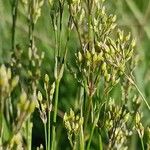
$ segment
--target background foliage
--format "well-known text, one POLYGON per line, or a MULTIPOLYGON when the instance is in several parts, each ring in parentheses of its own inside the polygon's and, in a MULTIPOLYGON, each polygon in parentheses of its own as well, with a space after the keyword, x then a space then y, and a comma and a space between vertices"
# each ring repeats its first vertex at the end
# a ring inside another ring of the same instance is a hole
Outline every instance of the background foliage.
MULTIPOLYGON (((127 31, 131 31, 133 35, 137 40, 137 46, 136 48, 138 56, 138 64, 135 71, 136 80, 139 87, 145 96, 148 102, 150 103, 150 41, 150 0, 113 0, 109 1, 107 0, 106 4, 109 11, 118 16, 117 21, 120 27, 127 31)), ((43 79, 46 72, 53 80, 53 70, 54 60, 53 56, 54 52, 54 34, 50 25, 50 18, 49 9, 46 2, 42 8, 42 13, 36 25, 35 30, 36 45, 40 51, 45 51, 45 58, 43 63, 41 67, 42 71, 43 79)), ((10 59, 11 51, 11 39, 10 41, 11 33, 11 9, 10 0, 1 0, 0 3, 0 64, 6 62, 10 59)), ((69 110, 69 108, 73 106, 78 108, 74 102, 76 96, 76 92, 78 84, 72 76, 65 70, 65 73, 61 83, 60 94, 60 99, 58 108, 61 112, 65 112, 69 110)), ((18 12, 17 28, 16 33, 16 43, 20 46, 23 51, 26 51, 28 44, 27 34, 28 30, 26 23, 26 17, 24 13, 24 10, 20 4, 18 12)), ((34 119, 35 124, 33 128, 33 147, 37 146, 39 142, 44 142, 44 134, 42 124, 40 118, 35 111, 33 121, 34 119)), ((68 62, 72 64, 74 63, 73 56, 77 49, 76 48, 79 44, 76 39, 77 39, 77 35, 71 34, 71 39, 69 42, 69 47, 68 62)), ((143 102, 143 106, 144 116, 143 121, 145 126, 150 124, 150 120, 149 117, 150 113, 143 102)), ((63 31, 61 41, 63 47, 65 44, 67 31, 63 31)), ((60 150, 66 143, 66 141, 60 141, 60 150)), ((119 97, 119 95, 116 88, 114 92, 115 97, 119 97)), ((64 134, 67 138, 67 136, 64 129, 60 128, 64 134)), ((133 144, 134 150, 138 144, 137 143, 133 144)), ((62 118, 60 116, 59 121, 62 122, 62 118)), ((57 137, 61 139, 62 134, 57 137)), ((21 60, 25 62, 27 60, 21 60)), ((63 19, 66 20, 65 16, 63 19)))

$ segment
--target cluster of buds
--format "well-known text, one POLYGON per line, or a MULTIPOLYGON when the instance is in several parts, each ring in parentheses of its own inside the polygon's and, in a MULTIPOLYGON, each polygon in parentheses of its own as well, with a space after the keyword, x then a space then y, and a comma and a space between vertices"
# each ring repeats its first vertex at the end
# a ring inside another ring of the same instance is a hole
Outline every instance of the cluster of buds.
POLYGON ((0 90, 1 96, 7 97, 9 93, 13 92, 12 91, 17 85, 19 81, 19 76, 12 77, 12 73, 10 68, 8 68, 4 65, 1 65, 0 68, 0 90))
POLYGON ((46 123, 47 121, 47 116, 46 114, 47 110, 50 111, 52 110, 52 101, 55 90, 55 83, 53 83, 50 87, 49 84, 49 77, 46 73, 45 75, 45 79, 44 86, 46 98, 44 100, 43 96, 44 97, 40 91, 38 91, 38 96, 37 96, 38 98, 37 105, 36 105, 39 110, 41 119, 42 119, 43 123, 46 123))
POLYGON ((36 107, 38 108, 40 113, 40 117, 45 125, 47 122, 47 117, 46 113, 47 109, 47 105, 45 101, 43 101, 43 97, 41 92, 39 90, 38 93, 38 99, 36 107))
MULTIPOLYGON (((107 72, 113 75, 113 77, 111 81, 114 82, 119 79, 119 77, 125 73, 127 64, 130 59, 131 61, 132 55, 133 57, 133 52, 135 45, 135 40, 130 40, 130 32, 126 37, 123 33, 123 31, 118 30, 117 39, 118 40, 113 40, 112 38, 108 37, 106 37, 105 42, 97 42, 97 49, 98 51, 102 51, 103 53, 104 62, 106 63, 104 70, 106 67, 107 72)), ((107 73, 104 73, 105 78, 107 74, 107 73)))
POLYGON ((34 95, 28 96, 27 97, 27 93, 24 91, 23 90, 20 96, 20 99, 17 105, 17 117, 16 121, 14 125, 14 131, 13 131, 15 134, 19 132, 23 125, 23 124, 34 111, 36 104, 36 97, 34 95))
POLYGON ((34 95, 33 97, 32 95, 29 99, 27 96, 26 92, 24 91, 23 91, 20 96, 20 100, 18 104, 18 116, 22 116, 23 115, 24 116, 30 114, 34 111, 36 102, 35 99, 34 95))
POLYGON ((72 15, 75 16, 80 12, 81 6, 81 0, 68 0, 69 5, 71 10, 72 15))
POLYGON ((126 147, 128 137, 132 135, 132 133, 130 129, 129 129, 127 125, 130 120, 130 115, 126 107, 124 106, 121 107, 121 106, 115 104, 114 100, 110 99, 110 100, 106 116, 105 126, 107 131, 108 131, 109 141, 109 147, 114 147, 118 148, 119 146, 121 150, 124 147, 126 147))
POLYGON ((67 129, 68 137, 70 141, 71 142, 74 136, 78 135, 79 131, 80 131, 81 127, 83 124, 83 118, 82 118, 77 115, 76 116, 74 112, 71 108, 69 113, 65 113, 63 120, 64 122, 65 128, 67 129))
POLYGON ((105 38, 115 29, 116 25, 116 15, 111 15, 113 14, 107 15, 106 12, 105 7, 101 5, 101 6, 98 5, 96 12, 100 12, 95 14, 97 15, 94 16, 92 23, 93 21, 93 25, 92 27, 96 36, 97 40, 101 40, 105 41, 105 38), (102 8, 99 8, 100 7, 102 8))
POLYGON ((76 61, 78 69, 78 71, 79 71, 81 75, 82 73, 82 78, 81 82, 82 80, 85 88, 86 87, 87 94, 88 93, 93 93, 90 95, 93 95, 95 93, 97 84, 98 83, 101 72, 101 68, 103 63, 104 57, 103 59, 103 55, 102 51, 101 53, 96 52, 94 48, 93 47, 92 51, 86 50, 84 52, 80 51, 74 55, 76 55, 76 61))
POLYGON ((13 135, 13 137, 10 142, 10 144, 8 148, 8 149, 12 149, 23 150, 24 149, 23 144, 23 139, 21 133, 16 133, 18 134, 13 135))
POLYGON ((29 78, 33 81, 38 82, 38 81, 41 76, 41 72, 40 67, 41 69, 42 62, 44 58, 45 53, 43 52, 40 54, 38 54, 38 51, 35 45, 34 46, 34 41, 33 39, 33 43, 32 47, 29 47, 28 52, 28 56, 30 63, 29 69, 28 72, 29 78))
POLYGON ((37 150, 44 150, 44 148, 42 144, 41 143, 39 147, 37 147, 37 150))
POLYGON ((135 118, 135 124, 134 128, 138 133, 139 137, 142 139, 144 135, 144 127, 142 123, 141 124, 142 115, 143 114, 141 114, 138 112, 137 111, 135 118))
POLYGON ((29 14, 28 15, 32 18, 34 25, 36 23, 38 19, 41 15, 41 7, 43 6, 44 2, 44 0, 22 0, 22 2, 25 8, 30 10, 28 10, 29 12, 28 11, 29 14))
MULTIPOLYGON (((99 5, 96 5, 96 7, 97 11, 94 11, 91 15, 95 14, 94 15, 94 19, 93 17, 90 18, 90 22, 87 20, 82 21, 84 25, 82 26, 85 28, 78 28, 81 35, 83 31, 85 37, 86 31, 87 31, 88 40, 90 40, 91 41, 87 41, 87 39, 83 37, 80 41, 82 46, 81 45, 81 50, 80 50, 75 54, 76 56, 76 62, 78 70, 78 71, 77 75, 79 73, 81 77, 81 80, 80 80, 84 86, 87 92, 88 93, 92 93, 92 95, 95 93, 98 82, 99 83, 100 79, 104 78, 106 82, 111 83, 109 84, 113 86, 117 84, 122 76, 128 74, 127 71, 127 66, 130 66, 131 61, 133 54, 133 53, 135 46, 135 40, 131 40, 131 35, 130 33, 127 35, 122 31, 120 29, 116 30, 116 16, 114 15, 108 15, 105 10, 105 7, 103 7, 102 2, 98 2, 99 5), (97 8, 101 7, 101 9, 100 10, 97 8), (92 40, 93 37, 93 42, 92 40)), ((83 8, 84 16, 89 15, 83 5, 79 1, 79 5, 81 5, 82 10, 83 8)), ((79 16, 78 19, 80 18, 79 16)))

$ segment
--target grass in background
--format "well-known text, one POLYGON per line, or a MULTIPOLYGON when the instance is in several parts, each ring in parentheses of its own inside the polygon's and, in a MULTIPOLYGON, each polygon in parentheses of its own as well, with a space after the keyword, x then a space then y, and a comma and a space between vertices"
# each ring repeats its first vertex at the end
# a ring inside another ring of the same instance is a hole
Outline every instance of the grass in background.
MULTIPOLYGON (((58 111, 57 138, 55 135, 55 125, 57 112, 53 113, 53 108, 50 103, 54 103, 54 98, 57 103, 57 93, 60 79, 58 79, 60 68, 63 70, 62 64, 56 64, 54 57, 54 51, 56 43, 55 39, 56 39, 51 21, 50 10, 48 2, 46 0, 41 9, 41 17, 39 17, 34 29, 34 37, 39 56, 41 56, 43 50, 45 53, 45 59, 40 58, 35 62, 37 66, 32 66, 32 60, 28 61, 28 48, 30 43, 34 44, 29 42, 28 33, 28 27, 27 16, 22 4, 19 1, 18 9, 18 13, 16 27, 16 44, 19 44, 18 49, 22 48, 23 54, 18 60, 25 68, 18 72, 15 70, 13 74, 20 73, 22 85, 14 89, 11 95, 16 106, 17 99, 26 99, 28 92, 30 93, 28 99, 32 99, 35 90, 41 91, 42 96, 36 92, 38 95, 41 112, 40 116, 37 109, 36 109, 32 118, 23 125, 21 133, 27 142, 26 144, 31 148, 29 133, 28 129, 32 126, 32 119, 33 121, 33 135, 32 139, 33 143, 32 148, 39 146, 35 141, 36 137, 41 137, 40 143, 47 146, 47 150, 52 145, 51 149, 55 149, 55 145, 57 144, 59 149, 63 147, 70 149, 70 145, 67 138, 67 134, 65 128, 63 127, 63 116, 65 112, 70 112, 66 114, 66 118, 72 115, 75 116, 80 114, 80 103, 77 101, 82 97, 84 92, 78 88, 80 85, 70 73, 67 68, 66 68, 60 83, 59 94, 58 111), (51 133, 55 136, 49 138, 58 139, 56 144, 54 139, 51 145, 45 144, 45 134, 48 140, 49 133, 47 123, 44 117, 47 113, 46 107, 47 103, 43 103, 42 99, 49 99, 48 104, 50 111, 52 108, 51 119, 49 117, 50 124, 52 128, 51 133), (40 76, 35 79, 30 78, 25 70, 28 69, 36 76, 35 72, 39 70, 38 67, 41 67, 40 76), (42 121, 45 122, 45 127, 46 131, 44 136, 44 129, 41 121, 40 117, 44 119, 42 121), (32 89, 29 90, 26 86, 26 81, 32 89), (54 64, 56 71, 58 74, 54 76, 54 64), (39 83, 38 86, 34 87, 38 79, 39 83), (53 98, 54 97, 53 102, 46 96, 53 98), (47 84, 48 81, 52 85, 42 86, 47 84), (36 132, 37 130, 41 132, 40 136, 36 132), (55 79, 55 88, 52 84, 55 79), (38 61, 43 61, 39 66, 38 61), (46 73, 50 77, 44 77, 46 73), (71 111, 70 108, 73 108, 75 112, 71 111), (54 90, 56 90, 54 95, 54 90), (81 91, 80 93, 76 91, 81 91), (27 67, 30 66, 30 69, 27 67)), ((132 30, 133 35, 137 40, 137 45, 138 63, 134 73, 136 78, 136 82, 148 102, 150 101, 150 62, 150 55, 149 50, 150 46, 149 42, 150 38, 150 29, 148 28, 150 24, 150 1, 145 0, 141 2, 140 0, 126 0, 122 1, 119 0, 115 1, 106 1, 106 5, 110 13, 117 14, 118 18, 117 22, 121 28, 128 31, 132 30)), ((12 24, 11 11, 12 11, 11 4, 14 1, 6 1, 2 0, 0 3, 0 13, 2 17, 2 20, 0 24, 0 63, 8 63, 11 59, 12 48, 11 39, 12 34, 11 31, 12 24)), ((80 49, 80 44, 77 33, 73 30, 70 34, 70 39, 67 44, 68 50, 67 61, 66 63, 74 67, 76 66, 74 54, 80 49)), ((108 143, 108 136, 105 131, 102 132, 103 128, 99 127, 100 132, 96 127, 96 133, 101 133, 98 140, 98 135, 94 133, 93 137, 97 140, 91 140, 91 149, 98 149, 98 145, 102 145, 101 137, 103 140, 104 150, 108 143)), ((68 33, 68 23, 67 25, 69 11, 67 11, 66 5, 64 9, 63 24, 61 35, 61 46, 64 51, 68 33)), ((144 128, 150 124, 149 112, 144 102, 142 104, 143 116, 142 120, 144 128)), ((144 149, 142 144, 143 141, 136 134, 132 138, 130 145, 131 149, 136 149, 140 145, 141 149, 144 149)), ((109 94, 119 101, 121 90, 119 85, 109 94)), ((32 111, 30 102, 27 110, 24 110, 25 116, 28 117, 32 111)), ((6 134, 5 140, 7 141, 9 136, 11 137, 9 129, 4 125, 6 128, 4 129, 6 134)), ((87 131, 88 132, 95 128, 97 122, 92 128, 92 124, 87 131)), ((19 115, 20 112, 14 112, 14 116, 19 115)), ((148 139, 146 135, 144 137, 144 143, 148 139)), ((84 138, 90 140, 89 134, 84 138)), ((84 149, 83 143, 81 143, 81 145, 80 149, 84 149)), ((75 148, 76 147, 75 143, 70 144, 75 148)), ((88 149, 90 144, 85 142, 88 149)), ((16 139, 20 139, 20 135, 17 135, 16 139)), ((10 79, 10 84, 14 80, 10 79)), ((20 110, 22 105, 24 106, 24 104, 20 104, 20 110)), ((137 113, 137 118, 141 116, 137 113)), ((19 82, 17 80, 15 77, 15 82, 19 82)), ((109 107, 113 107, 112 103, 109 107)), ((22 118, 22 120, 26 120, 26 118, 22 118)), ((64 52, 61 56, 62 59, 64 52)), ((58 39, 58 45, 60 44, 58 39)), ((88 95, 84 95, 85 98, 88 95)), ((101 120, 98 125, 101 124, 101 120)), ((13 130, 13 124, 11 130, 13 130)), ((80 139, 81 142, 84 140, 80 139)), ((70 142, 72 142, 70 137, 70 142)))

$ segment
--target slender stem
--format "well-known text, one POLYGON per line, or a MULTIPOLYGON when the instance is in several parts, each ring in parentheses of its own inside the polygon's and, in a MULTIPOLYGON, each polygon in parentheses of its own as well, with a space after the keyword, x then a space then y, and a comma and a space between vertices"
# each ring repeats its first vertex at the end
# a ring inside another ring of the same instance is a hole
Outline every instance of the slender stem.
POLYGON ((101 134, 99 134, 99 150, 103 150, 103 147, 101 134))
POLYGON ((83 49, 81 36, 79 29, 78 24, 75 19, 72 13, 71 5, 69 3, 69 11, 73 22, 77 32, 80 44, 82 51, 83 49))
POLYGON ((90 1, 88 0, 87 6, 88 8, 88 49, 92 48, 91 47, 91 9, 92 7, 90 1))
POLYGON ((87 112, 86 110, 85 115, 84 130, 86 128, 89 117, 90 109, 91 108, 92 96, 89 96, 88 99, 88 100, 86 107, 87 112))
POLYGON ((130 82, 130 83, 134 85, 135 89, 136 88, 140 95, 143 100, 147 106, 150 111, 150 106, 142 93, 137 85, 132 78, 125 74, 125 75, 130 82))
POLYGON ((93 124, 92 129, 90 136, 90 138, 88 142, 87 149, 88 150, 90 150, 90 146, 92 139, 95 127, 95 124, 93 124))
MULTIPOLYGON (((95 113, 95 117, 92 128, 90 135, 89 142, 88 140, 87 150, 90 150, 90 146, 93 136, 95 128, 99 119, 99 117, 100 111, 103 106, 105 103, 106 102, 102 103, 102 104, 98 106, 98 110, 96 114, 95 113)), ((101 146, 102 148, 102 144, 101 142, 101 146)))
MULTIPOLYGON (((84 88, 82 87, 80 87, 80 98, 79 96, 80 102, 80 107, 81 105, 80 109, 81 113, 80 111, 80 116, 82 119, 83 115, 83 102, 84 88)), ((84 135, 83 130, 83 126, 82 124, 80 131, 80 150, 84 150, 84 135)))
POLYGON ((47 134, 46 123, 44 123, 44 128, 45 140, 45 144, 46 150, 48 150, 47 145, 47 134))
POLYGON ((90 135, 89 142, 88 140, 87 150, 90 150, 90 146, 93 136, 95 128, 99 118, 99 111, 101 110, 99 110, 94 120, 92 128, 90 135))
POLYGON ((144 138, 140 137, 141 144, 142 146, 142 150, 145 150, 144 146, 143 139, 144 138))
POLYGON ((28 119, 27 122, 27 150, 31 150, 32 140, 32 122, 31 124, 30 119, 28 119))
POLYGON ((76 150, 77 148, 77 135, 75 135, 75 140, 73 144, 73 150, 76 150))
POLYGON ((18 0, 13 0, 12 9, 12 50, 15 50, 15 40, 16 26, 17 16, 18 4, 18 0))
POLYGON ((52 142, 51 149, 54 150, 55 150, 56 135, 56 127, 55 126, 57 117, 58 103, 58 99, 59 89, 59 85, 60 81, 58 80, 56 80, 56 89, 55 93, 54 108, 53 122, 52 133, 52 142))
POLYGON ((50 136, 50 120, 51 116, 50 118, 51 114, 51 112, 52 111, 48 110, 48 147, 47 145, 48 150, 50 150, 50 139, 51 141, 50 136))

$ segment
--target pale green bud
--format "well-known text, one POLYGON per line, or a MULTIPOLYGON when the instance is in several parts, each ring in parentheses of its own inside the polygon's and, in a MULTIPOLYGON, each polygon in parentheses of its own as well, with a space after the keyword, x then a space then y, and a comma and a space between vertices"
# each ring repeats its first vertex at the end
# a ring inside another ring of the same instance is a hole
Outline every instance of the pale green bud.
POLYGON ((106 64, 107 63, 103 62, 102 67, 102 71, 106 71, 106 64))
POLYGON ((19 79, 19 76, 17 76, 13 78, 12 81, 11 85, 12 89, 15 88, 18 83, 19 79))
POLYGON ((131 33, 129 32, 130 33, 126 36, 125 40, 128 41, 129 41, 131 37, 131 33))
POLYGON ((49 82, 49 78, 48 74, 45 74, 45 82, 48 83, 49 82))
POLYGON ((78 53, 78 59, 80 63, 82 60, 82 55, 80 51, 78 53))
POLYGON ((26 112, 27 111, 29 107, 30 103, 30 102, 31 101, 27 100, 26 101, 23 108, 26 112))
POLYGON ((42 93, 39 91, 38 92, 38 100, 41 102, 43 99, 42 93))
POLYGON ((141 118, 139 113, 137 111, 136 116, 135 120, 136 118, 136 124, 140 123, 141 118))
POLYGON ((118 30, 118 36, 121 42, 122 41, 123 41, 124 36, 124 32, 119 29, 118 30))
POLYGON ((86 57, 89 61, 91 59, 91 55, 89 51, 87 51, 86 53, 86 57))
POLYGON ((29 110, 28 108, 29 113, 32 113, 34 111, 35 107, 36 106, 35 101, 31 101, 30 105, 29 106, 29 110))
POLYGON ((97 58, 99 62, 100 61, 102 60, 103 61, 104 60, 103 56, 103 52, 102 51, 98 54, 97 58))
POLYGON ((107 74, 105 77, 106 81, 109 82, 110 80, 110 76, 111 78, 110 74, 107 74))
POLYGON ((134 38, 131 43, 131 46, 134 48, 136 44, 136 40, 134 38))
POLYGON ((26 95, 25 91, 23 91, 20 97, 20 104, 23 105, 24 105, 27 99, 27 93, 26 95))
POLYGON ((96 62, 98 59, 98 57, 96 53, 95 53, 93 57, 93 62, 96 62))

